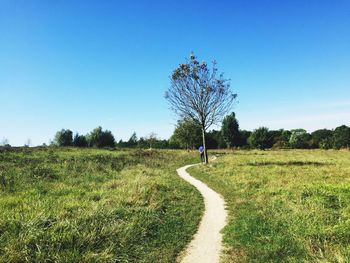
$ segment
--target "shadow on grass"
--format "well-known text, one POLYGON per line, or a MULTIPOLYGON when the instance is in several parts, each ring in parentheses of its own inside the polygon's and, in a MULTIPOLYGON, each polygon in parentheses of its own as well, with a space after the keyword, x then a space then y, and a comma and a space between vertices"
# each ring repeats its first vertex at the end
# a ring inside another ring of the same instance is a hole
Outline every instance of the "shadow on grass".
POLYGON ((332 165, 332 163, 315 162, 311 161, 297 161, 279 162, 272 162, 266 161, 268 162, 251 162, 241 165, 244 166, 246 165, 251 166, 311 166, 309 165, 318 166, 323 166, 332 165))

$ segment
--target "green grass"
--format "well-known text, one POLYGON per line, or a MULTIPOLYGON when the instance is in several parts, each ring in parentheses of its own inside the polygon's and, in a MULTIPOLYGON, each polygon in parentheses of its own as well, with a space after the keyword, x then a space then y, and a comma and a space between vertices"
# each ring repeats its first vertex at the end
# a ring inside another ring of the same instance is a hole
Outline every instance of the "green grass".
POLYGON ((190 168, 190 173, 206 183, 225 197, 229 212, 229 221, 227 226, 224 230, 224 240, 227 250, 224 256, 224 262, 350 262, 350 151, 294 150, 280 151, 241 151, 229 152, 218 159, 210 165, 190 168))
POLYGON ((134 150, 118 151, 86 149, 61 149, 57 148, 37 149, 25 149, 0 151, 0 262, 173 262, 195 232, 203 210, 202 200, 198 192, 179 178, 176 173, 176 168, 195 161, 196 155, 180 151, 138 151, 134 150))

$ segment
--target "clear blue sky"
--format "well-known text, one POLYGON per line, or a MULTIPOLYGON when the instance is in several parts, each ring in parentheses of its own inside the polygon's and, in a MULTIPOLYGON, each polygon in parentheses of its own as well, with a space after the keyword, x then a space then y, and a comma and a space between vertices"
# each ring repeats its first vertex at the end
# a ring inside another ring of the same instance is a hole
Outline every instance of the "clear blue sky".
POLYGON ((193 51, 202 60, 210 61, 216 58, 220 70, 230 79, 233 90, 239 94, 235 110, 242 129, 253 129, 263 125, 273 129, 303 127, 310 131, 320 128, 333 128, 341 124, 350 124, 350 0, 298 0, 282 1, 278 0, 204 1, 68 1, 0 0, 0 141, 4 136, 13 145, 22 145, 29 137, 34 145, 49 141, 60 128, 69 128, 84 134, 99 125, 112 131, 117 139, 128 139, 134 130, 140 137, 155 131, 160 137, 167 138, 172 133, 176 119, 169 109, 163 95, 169 84, 169 77, 173 69, 193 51))

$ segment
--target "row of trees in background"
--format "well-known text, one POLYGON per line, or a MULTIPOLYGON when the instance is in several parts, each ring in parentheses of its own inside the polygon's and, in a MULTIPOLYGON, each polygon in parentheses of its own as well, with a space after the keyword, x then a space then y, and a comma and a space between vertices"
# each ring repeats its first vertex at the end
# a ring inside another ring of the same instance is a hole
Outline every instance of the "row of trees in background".
POLYGON ((86 135, 80 135, 76 133, 73 138, 73 132, 68 129, 63 129, 57 132, 54 139, 53 144, 59 146, 64 146, 87 147, 95 147, 100 148, 111 147, 115 147, 115 139, 111 131, 107 130, 102 130, 102 127, 98 127, 86 135))
MULTIPOLYGON (((285 129, 275 130, 270 130, 265 127, 261 127, 252 131, 240 130, 238 122, 234 113, 232 113, 224 118, 221 127, 221 131, 213 130, 207 133, 207 146, 212 149, 221 148, 254 148, 258 149, 279 148, 310 149, 314 148, 329 149, 333 148, 337 149, 350 147, 350 127, 343 125, 338 127, 333 130, 326 129, 322 129, 309 133, 303 129, 283 130, 285 129)), ((190 119, 185 119, 178 122, 177 126, 173 134, 169 140, 169 147, 174 148, 193 149, 201 145, 200 130, 200 126, 190 119)))
MULTIPOLYGON (((208 149, 222 149, 231 148, 254 149, 267 149, 271 148, 282 149, 314 149, 318 148, 325 149, 333 149, 350 148, 350 127, 343 125, 338 127, 333 130, 325 129, 320 129, 310 133, 303 129, 283 130, 270 130, 265 127, 261 127, 253 131, 241 130, 237 119, 234 112, 224 118, 220 130, 212 130, 206 133, 206 143, 208 149)), ((120 140, 117 142, 111 131, 102 129, 102 127, 98 127, 94 129, 89 133, 85 135, 74 133, 68 129, 63 129, 57 132, 51 145, 62 146, 79 147, 114 148, 112 147, 124 148, 137 148, 176 149, 185 149, 192 150, 197 149, 202 143, 202 130, 200 125, 191 119, 184 119, 179 120, 172 135, 168 140, 164 139, 159 139, 154 132, 145 137, 138 138, 135 131, 127 141, 120 140)), ((4 138, 0 141, 0 146, 7 147, 11 147, 8 140, 4 138)), ((30 146, 30 139, 24 146, 30 146)))
POLYGON ((149 134, 147 137, 142 137, 138 139, 136 133, 133 133, 129 140, 125 141, 121 140, 117 143, 111 131, 107 130, 103 130, 102 127, 97 127, 86 135, 81 135, 77 132, 73 137, 73 132, 68 129, 63 129, 57 132, 53 141, 52 144, 58 146, 65 147, 69 146, 76 147, 81 147, 110 148, 116 147, 125 148, 164 148, 162 149, 169 148, 168 141, 158 139, 156 134, 154 133, 149 134))
POLYGON ((116 145, 117 147, 124 148, 148 148, 153 149, 151 148, 162 149, 166 149, 170 148, 169 145, 168 140, 164 139, 160 139, 158 138, 156 133, 151 133, 147 136, 138 138, 135 131, 127 141, 119 140, 119 141, 116 145))
MULTIPOLYGON (((332 148, 337 149, 350 147, 350 127, 343 125, 338 127, 333 130, 325 129, 320 129, 310 133, 303 129, 283 130, 270 130, 265 127, 261 127, 253 131, 241 130, 237 119, 234 112, 224 118, 221 126, 221 130, 212 130, 206 133, 206 142, 208 149, 241 148, 247 149, 252 148, 258 149, 279 148, 311 149, 315 148, 328 149, 332 148)), ((73 136, 73 132, 68 129, 63 129, 57 132, 54 139, 53 144, 59 146, 90 147, 104 148, 107 147, 132 148, 184 149, 197 149, 202 143, 202 129, 200 124, 186 117, 185 119, 179 120, 172 135, 169 140, 159 139, 155 133, 151 133, 149 136, 138 138, 135 132, 130 136, 129 140, 116 142, 112 132, 108 130, 104 130, 99 126, 86 135, 81 135, 77 133, 73 136)))

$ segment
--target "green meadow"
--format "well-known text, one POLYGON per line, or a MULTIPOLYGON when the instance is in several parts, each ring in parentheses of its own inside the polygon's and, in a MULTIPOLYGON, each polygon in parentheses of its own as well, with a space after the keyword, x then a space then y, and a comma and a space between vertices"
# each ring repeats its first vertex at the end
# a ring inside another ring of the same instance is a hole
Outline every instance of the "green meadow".
MULTIPOLYGON (((176 169, 186 164, 199 162, 197 153, 172 150, 109 150, 65 148, 16 148, 0 150, 0 262, 176 262, 176 257, 191 239, 196 230, 204 208, 200 194, 177 176, 176 169)), ((225 198, 229 214, 228 224, 223 231, 225 250, 222 262, 350 262, 350 152, 331 150, 292 150, 246 151, 213 151, 219 157, 209 164, 189 168, 190 173, 207 184, 225 198)))
POLYGON ((226 249, 223 262, 350 262, 350 152, 346 150, 342 151, 306 150, 279 150, 277 151, 237 151, 222 153, 218 159, 210 165, 193 167, 189 170, 191 174, 208 184, 213 189, 222 194, 226 201, 229 214, 229 223, 223 231, 226 249))
POLYGON ((176 168, 186 164, 195 162, 196 155, 185 151, 115 150, 82 149, 66 148, 45 148, 41 149, 19 148, 0 151, 0 262, 175 262, 177 255, 185 246, 195 232, 203 210, 202 198, 197 191, 179 178, 176 173, 176 168))

